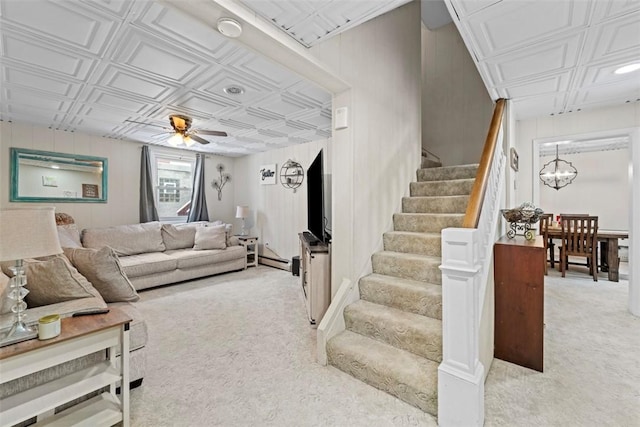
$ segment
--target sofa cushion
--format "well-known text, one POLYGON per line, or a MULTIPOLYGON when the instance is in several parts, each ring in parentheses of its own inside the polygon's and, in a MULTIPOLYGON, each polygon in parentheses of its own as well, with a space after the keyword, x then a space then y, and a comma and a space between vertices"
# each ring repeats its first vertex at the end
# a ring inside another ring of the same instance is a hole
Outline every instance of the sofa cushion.
POLYGON ((158 273, 175 270, 177 267, 177 260, 163 252, 153 252, 128 256, 124 257, 120 257, 120 262, 124 270, 126 275, 130 278, 142 276, 150 274, 158 273))
POLYGON ((195 240, 193 248, 195 250, 220 249, 225 249, 227 245, 226 242, 226 228, 224 224, 223 225, 203 227, 196 228, 195 240))
POLYGON ((218 249, 210 250, 201 250, 185 249, 169 251, 164 253, 177 261, 177 265, 179 269, 187 269, 197 267, 204 265, 219 263, 242 258, 246 256, 246 249, 242 246, 234 246, 222 250, 218 249))
POLYGON ((139 296, 126 275, 113 249, 109 247, 105 247, 99 250, 86 248, 64 248, 65 255, 78 270, 81 274, 87 278, 98 291, 107 303, 124 302, 134 302, 139 300, 139 296))
POLYGON ((167 250, 190 248, 194 246, 196 232, 196 228, 202 226, 202 223, 189 223, 185 224, 162 224, 162 229, 161 229, 163 241, 167 250))
POLYGON ((85 229, 82 233, 82 242, 84 247, 97 249, 107 246, 113 248, 118 255, 132 255, 151 252, 161 252, 166 249, 162 239, 161 227, 161 223, 157 222, 149 222, 149 223, 116 226, 114 227, 85 229))
POLYGON ((114 303, 109 303, 108 308, 117 308, 121 310, 132 319, 130 326, 130 352, 145 346, 148 340, 148 335, 147 326, 143 316, 135 305, 125 302, 118 302, 114 303))
POLYGON ((60 246, 64 248, 66 247, 71 248, 81 248, 82 246, 80 239, 80 234, 77 228, 76 224, 66 224, 64 225, 58 225, 57 229, 60 246))
MULTIPOLYGON (((28 306, 36 307, 60 302, 89 297, 96 297, 102 299, 99 293, 84 276, 77 271, 64 255, 51 257, 46 260, 25 259, 24 263, 27 282, 26 287, 29 291, 25 299, 28 306)), ((2 271, 9 276, 14 276, 9 269, 12 263, 2 263, 2 271)))

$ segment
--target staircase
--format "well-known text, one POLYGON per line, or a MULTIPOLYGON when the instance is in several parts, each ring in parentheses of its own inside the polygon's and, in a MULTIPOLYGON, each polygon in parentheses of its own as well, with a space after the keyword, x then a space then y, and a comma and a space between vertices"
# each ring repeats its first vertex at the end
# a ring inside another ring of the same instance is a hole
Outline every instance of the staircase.
POLYGON ((475 178, 478 165, 435 167, 423 158, 422 169, 417 170, 417 182, 410 183, 410 196, 402 199, 402 213, 393 215, 394 230, 383 235, 384 250, 372 255, 373 273, 359 280, 360 299, 344 309, 345 330, 327 342, 327 357, 330 364, 369 384, 395 396, 433 415, 437 415, 437 368, 442 359, 442 295, 440 266, 441 262, 441 229, 451 227, 461 227, 468 200, 475 178))

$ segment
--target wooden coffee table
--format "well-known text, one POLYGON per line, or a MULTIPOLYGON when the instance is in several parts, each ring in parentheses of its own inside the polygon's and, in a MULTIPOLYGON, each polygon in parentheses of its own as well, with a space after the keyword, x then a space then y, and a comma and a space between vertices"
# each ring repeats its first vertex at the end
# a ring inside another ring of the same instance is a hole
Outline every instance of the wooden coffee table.
POLYGON ((35 339, 0 348, 0 385, 45 369, 102 350, 107 350, 107 360, 0 400, 0 419, 3 425, 12 425, 37 416, 39 425, 56 426, 86 425, 97 426, 109 426, 122 422, 123 426, 129 426, 129 325, 132 319, 117 308, 111 308, 110 313, 61 319, 61 334, 55 338, 43 341, 35 339), (105 387, 110 390, 54 415, 53 411, 56 407, 105 387), (116 368, 116 353, 119 349, 121 357, 120 367, 116 368), (116 396, 116 386, 119 381, 121 385, 120 397, 116 396))

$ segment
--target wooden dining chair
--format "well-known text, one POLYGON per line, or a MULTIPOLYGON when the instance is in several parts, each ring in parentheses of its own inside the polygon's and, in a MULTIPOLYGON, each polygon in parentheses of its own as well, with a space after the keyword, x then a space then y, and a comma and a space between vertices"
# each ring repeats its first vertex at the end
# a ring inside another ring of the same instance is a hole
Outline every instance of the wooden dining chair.
POLYGON ((550 262, 552 256, 550 252, 554 250, 554 245, 553 240, 549 238, 548 230, 550 226, 553 219, 553 213, 545 213, 540 216, 540 228, 539 232, 543 238, 545 251, 544 266, 544 272, 546 276, 548 271, 547 263, 550 262), (549 253, 550 259, 547 259, 547 253, 549 253))
POLYGON ((560 249, 560 261, 562 277, 565 277, 565 272, 568 267, 568 256, 584 257, 587 258, 590 273, 593 277, 593 281, 597 281, 598 268, 597 263, 597 244, 598 216, 593 216, 565 215, 561 217, 561 227, 562 241, 560 249))

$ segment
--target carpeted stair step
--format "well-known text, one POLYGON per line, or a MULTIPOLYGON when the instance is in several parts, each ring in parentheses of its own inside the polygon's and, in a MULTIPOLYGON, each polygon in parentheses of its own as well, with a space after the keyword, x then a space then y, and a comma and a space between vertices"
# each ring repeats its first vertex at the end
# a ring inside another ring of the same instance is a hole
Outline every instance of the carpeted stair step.
POLYGON ((417 174, 417 181, 435 181, 444 180, 467 179, 475 179, 478 166, 478 164, 471 165, 452 166, 418 169, 417 174))
POLYGON ((383 238, 384 250, 389 251, 427 255, 437 257, 441 257, 441 233, 427 233, 398 231, 384 233, 383 238))
POLYGON ((370 302, 396 308, 405 311, 442 320, 442 286, 435 284, 373 273, 359 279, 359 284, 360 298, 370 302))
POLYGON ((440 233, 441 229, 452 227, 459 228, 463 225, 464 214, 446 214, 424 213, 397 213, 393 215, 394 231, 426 232, 436 232, 440 233))
POLYGON ((330 364, 364 382, 369 384, 427 412, 436 415, 437 411, 437 373, 438 363, 426 359, 411 353, 347 330, 345 330, 327 342, 327 356, 330 364))
POLYGON ((437 181, 415 182, 410 183, 410 196, 414 197, 419 196, 443 196, 466 195, 471 194, 472 188, 475 181, 474 179, 457 179, 455 180, 437 181))
POLYGON ((461 196, 444 196, 438 197, 434 196, 428 197, 403 197, 402 202, 402 213, 465 213, 469 198, 468 194, 461 196))
POLYGON ((430 168, 441 167, 442 163, 439 161, 427 158, 428 157, 422 157, 421 162, 421 168, 430 168))
POLYGON ((358 300, 346 307, 344 313, 346 329, 409 352, 436 362, 442 362, 442 320, 435 319, 362 300, 358 300))
POLYGON ((427 282, 435 284, 441 284, 441 273, 439 269, 441 262, 441 258, 429 256, 386 251, 382 251, 372 254, 372 265, 374 273, 403 278, 427 282))

